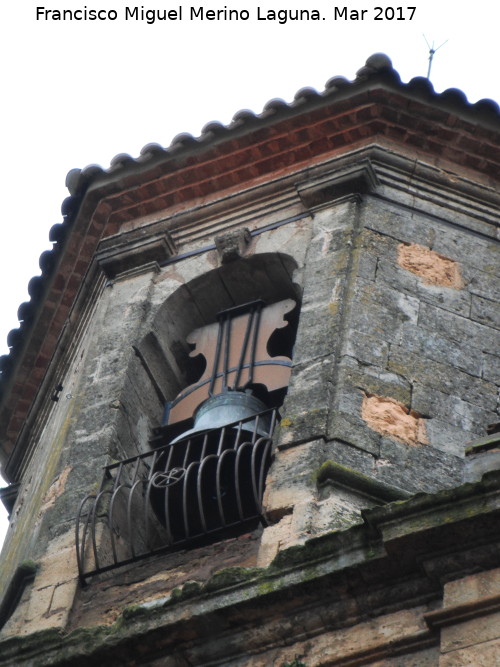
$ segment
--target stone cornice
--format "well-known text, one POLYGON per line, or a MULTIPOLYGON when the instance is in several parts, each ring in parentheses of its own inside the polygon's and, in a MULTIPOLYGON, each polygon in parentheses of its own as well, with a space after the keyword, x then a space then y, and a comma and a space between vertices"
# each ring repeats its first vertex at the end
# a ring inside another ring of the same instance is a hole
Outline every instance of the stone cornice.
POLYGON ((363 645, 352 658, 353 662, 369 656, 380 659, 415 648, 420 649, 437 644, 441 626, 485 613, 497 608, 499 599, 486 599, 476 605, 461 605, 445 610, 434 609, 441 602, 443 581, 421 569, 422 559, 440 558, 446 560, 446 577, 459 577, 470 570, 470 556, 479 540, 484 545, 479 559, 475 553, 474 570, 488 569, 497 565, 500 477, 498 471, 485 475, 481 482, 434 494, 421 494, 411 499, 368 510, 364 514, 366 524, 346 530, 327 534, 281 552, 267 569, 230 568, 216 573, 205 583, 189 582, 166 597, 125 609, 121 617, 114 625, 77 629, 66 636, 53 630, 6 640, 0 644, 0 664, 42 664, 61 665, 68 664, 89 665, 99 661, 127 664, 128 650, 140 644, 148 657, 174 654, 188 660, 235 660, 242 655, 251 655, 279 645, 280 626, 286 608, 287 636, 302 641, 349 625, 411 608, 424 625, 413 629, 397 645, 383 639, 368 651, 363 645), (396 538, 384 530, 396 520, 406 527, 396 538), (265 621, 262 616, 262 604, 266 606, 265 621), (443 523, 443 511, 449 517, 443 523), (416 521, 424 521, 420 530, 416 521), (424 618, 430 629, 425 631, 424 618))

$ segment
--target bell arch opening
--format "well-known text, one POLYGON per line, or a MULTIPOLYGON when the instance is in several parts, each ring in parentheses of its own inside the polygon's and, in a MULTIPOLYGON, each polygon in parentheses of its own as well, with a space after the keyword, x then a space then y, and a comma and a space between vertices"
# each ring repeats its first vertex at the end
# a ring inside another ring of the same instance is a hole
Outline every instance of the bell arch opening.
MULTIPOLYGON (((235 309, 260 303, 263 310, 279 302, 293 301, 294 307, 287 308, 283 315, 285 322, 270 331, 265 345, 268 357, 286 357, 291 359, 300 309, 301 289, 292 279, 298 264, 291 256, 280 253, 263 253, 229 263, 199 276, 178 288, 161 306, 154 320, 150 331, 136 347, 158 392, 164 400, 166 411, 161 420, 162 426, 171 425, 169 435, 174 438, 187 429, 193 417, 194 410, 183 419, 169 420, 168 413, 176 399, 186 388, 195 384, 203 374, 212 371, 207 367, 210 362, 203 353, 193 354, 196 345, 190 337, 193 333, 211 325, 217 327, 218 317, 235 309)), ((257 373, 253 383, 253 393, 269 407, 281 405, 287 388, 269 390, 265 383, 261 382, 257 373)))

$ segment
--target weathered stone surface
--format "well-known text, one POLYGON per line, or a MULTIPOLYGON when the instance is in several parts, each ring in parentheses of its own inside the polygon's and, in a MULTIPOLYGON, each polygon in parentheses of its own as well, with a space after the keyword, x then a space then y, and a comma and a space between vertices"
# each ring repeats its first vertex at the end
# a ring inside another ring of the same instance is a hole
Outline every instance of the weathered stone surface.
POLYGON ((498 332, 492 328, 479 322, 450 313, 423 303, 420 310, 419 320, 424 326, 424 328, 433 330, 455 342, 464 345, 469 353, 476 350, 480 353, 483 352, 489 352, 495 354, 498 352, 497 343, 498 332))
POLYGON ((478 296, 472 295, 471 318, 481 323, 491 327, 500 328, 500 301, 496 300, 488 299, 478 296))
POLYGON ((304 502, 312 499, 316 490, 314 472, 321 464, 323 455, 322 450, 322 441, 314 440, 289 449, 277 450, 275 454, 275 458, 268 474, 264 499, 264 509, 271 519, 280 518, 286 511, 290 511, 294 504, 299 501, 304 502))
POLYGON ((432 246, 435 235, 435 231, 433 221, 423 214, 415 212, 410 216, 395 205, 391 203, 378 201, 363 210, 363 224, 372 231, 392 238, 396 237, 401 242, 410 243, 414 243, 428 247, 432 246))
POLYGON ((500 611, 495 613, 491 613, 486 617, 474 618, 468 621, 457 623, 450 627, 443 628, 442 632, 441 649, 444 654, 453 651, 497 639, 500 645, 500 611))
POLYGON ((347 337, 343 351, 343 353, 354 358, 360 362, 377 366, 378 368, 385 369, 388 363, 389 343, 385 340, 369 334, 365 334, 357 331, 351 331, 347 337))
POLYGON ((390 347, 388 368, 412 381, 417 380, 430 389, 436 388, 443 393, 461 397, 464 400, 489 410, 494 410, 497 402, 497 391, 495 385, 488 381, 482 381, 478 378, 453 367, 450 363, 444 363, 430 359, 424 359, 420 355, 396 346, 390 347))
POLYGON ((248 227, 215 237, 215 243, 221 262, 224 263, 231 261, 235 261, 246 253, 249 247, 251 240, 251 236, 248 227))
POLYGON ((494 384, 500 385, 500 356, 495 355, 491 354, 485 354, 483 360, 483 368, 482 377, 486 380, 494 384))
POLYGON ((466 432, 481 434, 485 431, 486 426, 491 418, 491 412, 469 402, 462 400, 460 395, 444 393, 435 388, 430 392, 428 386, 414 381, 412 396, 412 405, 416 411, 447 423, 451 426, 459 428, 466 432))
POLYGON ((469 575, 454 581, 447 582, 444 587, 443 607, 447 607, 466 604, 485 598, 488 598, 500 594, 500 567, 494 569, 469 575))
POLYGON ((466 665, 472 667, 491 667, 497 664, 500 651, 500 639, 495 639, 482 643, 477 643, 469 647, 449 652, 441 656, 439 662, 439 667, 463 667, 466 665))
POLYGON ((453 368, 479 378, 481 374, 482 354, 476 347, 466 353, 463 346, 443 333, 439 334, 429 328, 409 324, 402 327, 400 341, 403 348, 426 359, 448 365, 453 368))
MULTIPOLYGON (((382 438, 380 442, 380 458, 376 470, 378 479, 394 486, 416 493, 420 491, 431 493, 443 488, 450 488, 462 482, 463 466, 463 460, 455 455, 438 449, 429 445, 417 448, 396 441, 388 438, 382 438)), ((428 422, 429 431, 432 422, 428 422)))
POLYGON ((356 284, 350 327, 354 330, 383 339, 391 343, 399 343, 404 324, 408 322, 417 324, 419 305, 418 299, 411 297, 385 286, 365 282, 358 278, 356 284))
POLYGON ((375 456, 379 456, 380 450, 380 435, 366 428, 366 425, 361 418, 360 414, 353 415, 336 412, 332 414, 328 432, 329 438, 346 443, 351 446, 371 454, 375 456))
POLYGON ((462 289, 463 283, 458 263, 449 258, 439 254, 426 247, 413 243, 409 244, 400 244, 398 247, 398 264, 403 268, 415 274, 424 284, 431 285, 436 285, 456 289, 462 289))
POLYGON ((498 245, 492 240, 478 238, 477 236, 468 234, 466 231, 457 230, 450 227, 445 227, 440 234, 436 235, 432 247, 435 251, 448 257, 452 257, 462 265, 468 265, 483 271, 498 271, 498 260, 499 252, 498 245))
POLYGON ((419 414, 390 397, 364 394, 361 415, 371 429, 385 436, 389 436, 407 444, 418 446, 428 444, 425 422, 419 414))

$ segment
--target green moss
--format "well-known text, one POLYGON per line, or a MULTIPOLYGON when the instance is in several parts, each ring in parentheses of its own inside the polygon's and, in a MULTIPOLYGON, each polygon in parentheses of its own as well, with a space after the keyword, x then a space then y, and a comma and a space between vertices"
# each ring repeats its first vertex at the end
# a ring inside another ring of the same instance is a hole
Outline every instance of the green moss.
POLYGON ((140 604, 135 604, 137 605, 130 605, 124 608, 122 612, 122 618, 126 620, 127 620, 141 614, 143 610, 143 609, 140 604))
POLYGON ((18 570, 22 570, 23 574, 27 575, 30 574, 35 574, 39 568, 40 566, 39 564, 34 561, 30 560, 24 560, 20 565, 18 570))
POLYGON ((230 567, 216 572, 212 576, 207 582, 204 587, 204 591, 213 591, 242 583, 255 578, 262 573, 262 568, 256 568, 230 567))

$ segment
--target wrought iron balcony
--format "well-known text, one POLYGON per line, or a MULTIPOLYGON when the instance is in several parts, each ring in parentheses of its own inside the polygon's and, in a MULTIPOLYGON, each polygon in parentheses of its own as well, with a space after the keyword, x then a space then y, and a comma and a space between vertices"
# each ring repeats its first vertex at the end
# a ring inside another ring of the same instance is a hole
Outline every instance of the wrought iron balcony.
POLYGON ((146 453, 106 466, 98 492, 85 497, 79 507, 76 525, 76 547, 80 578, 83 584, 88 577, 157 553, 179 548, 221 535, 238 527, 266 521, 262 506, 265 478, 271 461, 272 435, 277 417, 277 410, 273 409, 218 428, 194 433, 146 453))

